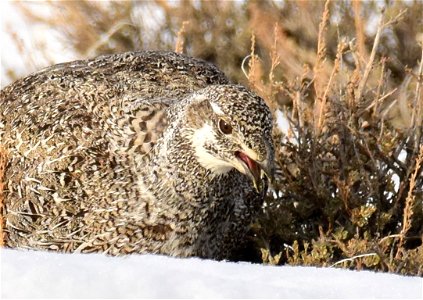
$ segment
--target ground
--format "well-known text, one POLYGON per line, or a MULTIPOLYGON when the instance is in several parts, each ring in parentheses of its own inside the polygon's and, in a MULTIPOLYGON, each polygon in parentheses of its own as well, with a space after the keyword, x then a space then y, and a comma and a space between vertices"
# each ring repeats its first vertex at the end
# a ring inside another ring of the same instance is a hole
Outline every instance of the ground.
POLYGON ((42 252, 10 250, 1 250, 1 298, 27 297, 46 298, 174 298, 412 298, 423 299, 423 278, 411 277, 365 271, 352 271, 333 268, 325 268, 258 265, 247 263, 220 262, 195 258, 181 259, 155 255, 133 255, 125 257, 108 257, 98 254, 62 254, 42 252))

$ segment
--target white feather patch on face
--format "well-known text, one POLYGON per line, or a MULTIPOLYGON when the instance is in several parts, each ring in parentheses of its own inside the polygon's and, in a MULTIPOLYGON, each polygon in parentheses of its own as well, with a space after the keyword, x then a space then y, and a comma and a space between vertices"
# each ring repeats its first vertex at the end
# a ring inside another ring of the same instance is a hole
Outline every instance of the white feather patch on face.
POLYGON ((233 167, 231 164, 221 159, 214 156, 207 151, 204 147, 206 142, 217 143, 213 133, 213 128, 208 124, 204 124, 202 128, 195 130, 192 139, 192 144, 195 150, 195 154, 200 164, 205 168, 211 171, 217 175, 223 174, 229 172, 233 167))
POLYGON ((224 113, 220 107, 215 103, 214 102, 210 102, 210 104, 214 112, 219 115, 224 115, 224 113))

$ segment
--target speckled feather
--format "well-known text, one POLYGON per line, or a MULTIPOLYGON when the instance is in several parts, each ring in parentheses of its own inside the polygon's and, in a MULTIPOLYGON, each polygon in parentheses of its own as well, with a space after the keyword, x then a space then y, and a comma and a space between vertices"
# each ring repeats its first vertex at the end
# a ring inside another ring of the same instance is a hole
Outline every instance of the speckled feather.
POLYGON ((9 153, 6 169, 6 187, 3 213, 6 223, 6 245, 10 247, 55 250, 66 252, 101 252, 113 255, 133 253, 159 253, 177 256, 198 256, 219 259, 229 258, 243 240, 249 224, 261 206, 262 196, 254 190, 250 178, 233 168, 226 168, 226 163, 242 145, 260 161, 273 162, 273 148, 270 137, 272 121, 270 112, 264 101, 241 86, 230 84, 225 75, 209 63, 170 52, 146 51, 103 56, 89 60, 72 62, 53 66, 15 82, 1 90, 0 111, 0 142, 9 153), (224 164, 219 167, 201 161, 198 153, 211 154, 224 164), (228 136, 218 130, 218 123, 222 118, 232 126, 234 133, 228 136), (198 140, 199 134, 207 129, 210 139, 198 140))

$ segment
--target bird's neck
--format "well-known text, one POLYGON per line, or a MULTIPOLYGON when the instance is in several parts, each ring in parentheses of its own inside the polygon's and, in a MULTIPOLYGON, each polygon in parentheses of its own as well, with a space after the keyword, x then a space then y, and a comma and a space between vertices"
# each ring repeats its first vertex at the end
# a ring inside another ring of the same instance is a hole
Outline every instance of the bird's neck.
POLYGON ((179 131, 170 132, 169 137, 162 140, 163 144, 155 148, 156 152, 153 156, 151 163, 153 167, 151 170, 157 170, 162 178, 166 178, 166 184, 170 193, 175 192, 183 198, 191 198, 195 203, 195 199, 205 198, 201 194, 207 191, 218 191, 221 187, 222 177, 229 176, 229 169, 225 172, 217 172, 201 163, 196 152, 196 148, 192 145, 192 136, 189 134, 182 135, 179 131))
MULTIPOLYGON (((151 201, 152 205, 148 205, 153 219, 158 216, 167 216, 165 222, 169 223, 169 228, 175 228, 170 236, 179 238, 169 238, 163 245, 161 249, 166 252, 171 251, 174 255, 187 256, 195 255, 203 257, 213 257, 218 253, 222 253, 221 249, 223 246, 227 247, 228 241, 233 239, 234 230, 242 230, 247 227, 248 215, 244 199, 250 191, 245 184, 245 177, 234 169, 225 174, 217 174, 200 163, 196 157, 195 150, 189 140, 174 133, 172 137, 161 140, 164 143, 155 148, 148 168, 143 167, 150 173, 143 177, 143 192, 145 197, 153 196, 161 201, 151 201), (229 224, 239 224, 240 220, 247 220, 241 221, 242 227, 234 228, 229 224)), ((234 235, 242 237, 243 232, 239 231, 240 235, 234 235)), ((238 243, 229 243, 234 245, 238 243)))

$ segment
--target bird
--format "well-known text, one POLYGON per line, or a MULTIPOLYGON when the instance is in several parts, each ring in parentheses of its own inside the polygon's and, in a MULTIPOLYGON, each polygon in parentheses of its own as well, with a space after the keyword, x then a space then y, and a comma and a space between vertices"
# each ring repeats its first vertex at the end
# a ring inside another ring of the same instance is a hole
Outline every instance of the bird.
POLYGON ((265 101, 244 86, 230 82, 223 72, 211 63, 175 52, 151 50, 102 55, 94 58, 53 65, 14 82, 1 90, 0 105, 0 143, 7 153, 2 214, 4 222, 4 243, 5 247, 74 253, 102 253, 113 256, 149 253, 181 257, 198 257, 219 260, 231 259, 245 241, 249 226, 260 210, 274 172, 274 145, 272 139, 272 113, 265 101))

